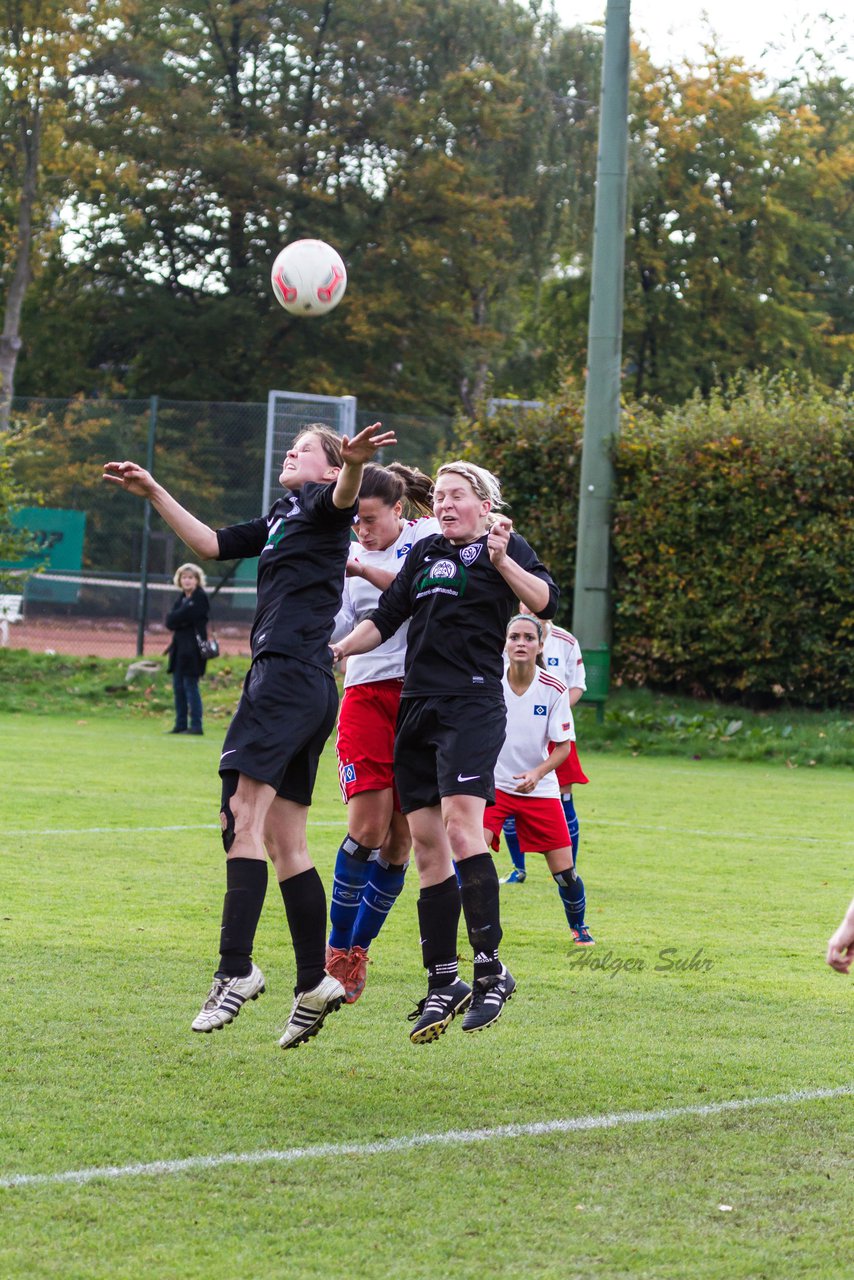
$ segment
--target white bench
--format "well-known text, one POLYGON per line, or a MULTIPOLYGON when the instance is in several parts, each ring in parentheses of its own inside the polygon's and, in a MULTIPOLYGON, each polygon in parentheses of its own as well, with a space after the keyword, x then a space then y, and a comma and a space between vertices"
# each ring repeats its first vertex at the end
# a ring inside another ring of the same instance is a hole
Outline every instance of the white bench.
POLYGON ((22 620, 23 615, 23 594, 0 594, 0 644, 4 647, 8 644, 9 624, 22 620))

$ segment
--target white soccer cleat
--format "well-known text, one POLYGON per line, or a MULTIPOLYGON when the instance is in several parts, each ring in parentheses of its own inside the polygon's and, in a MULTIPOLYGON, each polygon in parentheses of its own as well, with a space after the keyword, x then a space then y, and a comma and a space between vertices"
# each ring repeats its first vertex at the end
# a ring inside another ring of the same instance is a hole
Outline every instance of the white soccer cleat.
POLYGON ((247 1000, 254 1000, 265 991, 265 980, 262 971, 254 963, 248 976, 238 978, 216 977, 204 1004, 191 1025, 193 1031, 207 1033, 222 1027, 234 1020, 247 1000))
POLYGON ((297 1046, 307 1041, 318 1033, 327 1015, 338 1009, 344 1000, 345 990, 340 982, 327 974, 317 986, 308 992, 302 992, 297 995, 286 1026, 279 1042, 281 1048, 286 1049, 297 1046))

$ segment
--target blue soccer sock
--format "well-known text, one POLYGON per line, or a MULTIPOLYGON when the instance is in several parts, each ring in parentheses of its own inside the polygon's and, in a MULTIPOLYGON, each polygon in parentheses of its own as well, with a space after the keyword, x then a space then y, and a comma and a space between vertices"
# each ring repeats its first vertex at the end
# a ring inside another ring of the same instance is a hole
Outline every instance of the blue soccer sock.
POLYGON ((574 804, 572 794, 561 797, 563 810, 566 818, 571 844, 574 865, 577 871, 577 863, 580 827, 574 804))
POLYGON ((331 931, 329 937, 329 946, 349 951, 353 929, 371 872, 372 861, 378 857, 380 851, 360 844, 348 835, 342 843, 337 853, 330 910, 331 931))
POLYGON ((503 834, 514 867, 521 872, 525 873, 525 854, 521 849, 517 836, 515 816, 510 815, 505 821, 503 827, 503 834))
POLYGON ((578 928, 584 924, 586 901, 583 881, 575 872, 572 867, 562 872, 553 874, 555 879, 568 922, 571 928, 578 928))
POLYGON ((367 950, 380 931, 403 888, 408 861, 402 865, 389 864, 381 856, 370 864, 370 873, 352 930, 350 944, 367 950))

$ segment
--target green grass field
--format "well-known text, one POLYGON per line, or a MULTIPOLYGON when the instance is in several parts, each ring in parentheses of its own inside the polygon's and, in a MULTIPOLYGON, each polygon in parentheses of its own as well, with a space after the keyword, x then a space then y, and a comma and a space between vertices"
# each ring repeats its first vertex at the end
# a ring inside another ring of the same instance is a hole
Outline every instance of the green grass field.
MULTIPOLYGON (((293 964, 280 897, 271 883, 255 951, 268 979, 268 992, 221 1033, 203 1038, 188 1031, 214 969, 224 876, 217 826, 219 727, 201 739, 163 737, 164 721, 111 713, 5 716, 0 737, 4 782, 2 942, 4 961, 0 1129, 0 1276, 214 1280, 535 1277, 812 1278, 844 1275, 850 1252, 852 1095, 799 1099, 792 1094, 852 1087, 852 985, 823 964, 824 946, 854 889, 851 771, 598 752, 584 756, 592 781, 578 796, 593 952, 573 950, 554 886, 537 858, 525 886, 503 888, 505 957, 520 987, 497 1028, 465 1038, 456 1023, 436 1045, 411 1047, 405 1015, 423 993, 413 876, 377 944, 365 996, 330 1019, 316 1041, 285 1055, 276 1045, 292 999, 293 964), (429 1142, 423 1136, 517 1125, 509 1134, 429 1142), (600 1125, 533 1133, 523 1127, 587 1117, 600 1125), (57 1175, 108 1167, 117 1174, 60 1182, 57 1175), (285 1153, 251 1163, 215 1163, 217 1157, 285 1153), (732 1100, 758 1105, 703 1114, 702 1106, 732 1100), (49 1175, 14 1185, 15 1175, 49 1175)), ((343 825, 332 754, 327 752, 311 815, 310 842, 327 885, 343 825)))

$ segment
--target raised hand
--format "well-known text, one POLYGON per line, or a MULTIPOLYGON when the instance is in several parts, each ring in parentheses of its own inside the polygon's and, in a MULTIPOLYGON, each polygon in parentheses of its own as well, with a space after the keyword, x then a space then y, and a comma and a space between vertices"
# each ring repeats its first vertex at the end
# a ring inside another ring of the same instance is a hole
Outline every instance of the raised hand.
POLYGON ((120 485, 125 491, 138 496, 150 498, 157 487, 154 479, 148 471, 132 461, 110 462, 104 464, 102 479, 120 485))
POLYGON ((378 422, 365 428, 355 436, 351 438, 343 438, 341 447, 344 462, 354 465, 360 465, 372 460, 375 454, 382 448, 396 444, 397 440, 393 431, 381 431, 382 424, 378 422))
POLYGON ((497 567, 506 557, 512 527, 512 520, 504 516, 497 516, 488 533, 487 540, 487 549, 491 562, 497 567))

